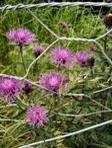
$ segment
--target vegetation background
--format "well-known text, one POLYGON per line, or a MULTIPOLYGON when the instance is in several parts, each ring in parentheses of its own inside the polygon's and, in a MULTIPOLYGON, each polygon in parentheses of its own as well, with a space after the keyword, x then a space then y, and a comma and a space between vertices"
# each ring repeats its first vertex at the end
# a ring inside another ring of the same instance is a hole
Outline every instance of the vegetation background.
MULTIPOLYGON (((0 122, 0 148, 16 148, 22 145, 27 144, 38 141, 44 139, 79 130, 86 127, 111 119, 112 113, 94 114, 90 116, 78 117, 79 118, 66 116, 66 114, 85 114, 105 109, 98 105, 97 105, 94 100, 98 102, 111 109, 112 109, 112 89, 96 94, 91 93, 93 92, 110 86, 112 81, 112 67, 105 58, 101 51, 101 49, 97 46, 97 51, 92 53, 95 59, 94 73, 95 74, 91 75, 91 69, 87 67, 88 68, 82 68, 76 63, 73 68, 69 71, 65 69, 61 69, 60 72, 64 74, 68 74, 70 79, 69 86, 67 93, 84 93, 90 95, 91 99, 84 97, 72 97, 65 95, 61 96, 60 101, 56 104, 56 99, 54 95, 46 92, 42 92, 39 88, 34 87, 34 90, 28 95, 23 92, 21 96, 22 100, 30 104, 33 103, 37 104, 41 104, 45 106, 50 110, 52 106, 51 116, 52 115, 49 119, 49 121, 44 128, 38 129, 33 128, 26 124, 17 123, 13 122, 0 122), (63 115, 58 113, 65 113, 63 115)), ((48 47, 56 38, 51 34, 37 21, 36 16, 53 31, 60 36, 72 37, 89 38, 93 39, 105 33, 107 30, 103 22, 103 17, 104 17, 102 8, 95 9, 92 7, 45 7, 37 9, 35 8, 29 10, 25 9, 13 10, 7 10, 0 14, 0 73, 19 76, 24 76, 24 72, 21 60, 19 53, 18 47, 10 44, 6 37, 6 32, 12 29, 23 28, 27 28, 37 35, 37 44, 42 44, 48 47), (63 29, 59 22, 65 22, 71 25, 71 27, 67 29, 63 29)), ((112 124, 79 135, 49 143, 44 144, 37 147, 41 148, 47 147, 50 148, 112 148, 112 124)), ((50 51, 55 47, 60 46, 71 49, 75 53, 80 50, 91 51, 91 47, 94 43, 87 42, 63 41, 59 41, 41 58, 31 70, 28 77, 34 81, 38 81, 40 75, 48 71, 56 71, 56 66, 51 63, 49 56, 50 51)), ((12 119, 25 120, 24 112, 20 108, 16 107, 8 107, 2 108, 2 106, 7 104, 1 100, 0 103, 0 118, 8 118, 12 119)), ((35 58, 32 52, 34 45, 31 45, 24 48, 24 57, 27 67, 35 58)), ((105 47, 105 37, 99 41, 103 47, 106 48, 106 53, 112 60, 112 41, 110 36, 109 36, 105 47)), ((23 3, 26 4, 42 2, 43 1, 32 0, 20 0, 16 1, 12 0, 8 0, 3 2, 0 2, 0 6, 5 6, 3 5, 10 4, 15 5, 19 3, 23 3)))

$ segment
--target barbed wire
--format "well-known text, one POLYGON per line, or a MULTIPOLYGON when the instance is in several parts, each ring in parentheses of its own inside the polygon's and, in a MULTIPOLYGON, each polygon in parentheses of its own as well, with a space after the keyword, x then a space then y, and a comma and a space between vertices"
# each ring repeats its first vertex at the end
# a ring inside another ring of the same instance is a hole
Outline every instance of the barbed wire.
POLYGON ((55 7, 56 6, 61 7, 68 6, 72 7, 77 6, 93 6, 97 7, 100 6, 111 7, 112 5, 112 3, 100 2, 95 3, 97 2, 59 2, 61 3, 56 2, 53 2, 49 3, 45 3, 31 4, 26 4, 28 5, 23 4, 11 5, 5 5, 7 6, 0 7, 0 12, 4 12, 6 10, 11 10, 12 9, 13 10, 26 8, 25 9, 35 8, 50 7, 55 7))

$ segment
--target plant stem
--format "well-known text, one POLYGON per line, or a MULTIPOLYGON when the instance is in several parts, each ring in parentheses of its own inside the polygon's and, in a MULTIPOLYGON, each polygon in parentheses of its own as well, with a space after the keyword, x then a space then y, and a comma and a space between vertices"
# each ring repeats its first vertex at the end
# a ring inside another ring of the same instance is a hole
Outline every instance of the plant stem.
MULTIPOLYGON (((36 61, 33 67, 33 75, 35 74, 35 70, 36 71, 38 71, 37 61, 36 61), (36 69, 37 69, 37 70, 36 70, 36 69)), ((36 56, 36 58, 37 58, 37 57, 36 56)))
POLYGON ((25 106, 26 107, 30 104, 27 103, 18 96, 18 100, 20 101, 21 105, 25 106))
POLYGON ((93 79, 94 74, 93 69, 93 67, 90 67, 91 76, 93 79))
POLYGON ((23 67, 26 74, 27 69, 26 71, 26 66, 24 60, 23 53, 23 49, 21 45, 20 48, 20 53, 22 61, 23 67))
MULTIPOLYGON (((102 98, 101 102, 105 107, 106 105, 106 101, 105 96, 106 98, 105 93, 104 91, 103 96, 101 93, 102 98)), ((106 48, 107 44, 107 36, 105 36, 104 41, 104 51, 106 51, 107 47, 106 48)), ((101 116, 103 121, 105 119, 105 115, 103 114, 101 116)), ((103 107, 101 107, 101 110, 103 110, 103 107)))
POLYGON ((104 49, 106 52, 107 40, 107 36, 105 36, 104 41, 104 49))

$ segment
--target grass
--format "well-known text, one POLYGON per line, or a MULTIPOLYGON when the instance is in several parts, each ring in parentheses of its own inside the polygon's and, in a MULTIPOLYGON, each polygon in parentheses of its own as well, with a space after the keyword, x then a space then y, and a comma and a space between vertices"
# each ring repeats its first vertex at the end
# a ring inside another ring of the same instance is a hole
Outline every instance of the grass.
MULTIPOLYGON (((73 68, 68 73, 68 70, 64 68, 59 71, 64 74, 69 74, 69 78, 70 80, 69 85, 64 95, 59 98, 59 102, 56 104, 56 97, 51 93, 44 92, 40 89, 34 86, 34 90, 31 93, 27 95, 23 92, 20 96, 22 100, 30 105, 33 104, 39 104, 44 105, 47 109, 52 111, 49 114, 49 120, 45 127, 39 129, 30 127, 27 123, 15 122, 11 121, 5 122, 0 122, 0 148, 16 148, 20 146, 59 135, 77 130, 111 119, 111 113, 105 113, 97 115, 92 115, 88 117, 82 117, 78 118, 61 116, 56 113, 73 114, 84 114, 98 111, 103 109, 102 107, 97 105, 88 98, 84 97, 74 97, 66 96, 67 93, 82 93, 82 89, 85 94, 89 94, 91 98, 112 109, 112 101, 111 90, 92 95, 92 92, 105 88, 111 85, 111 67, 103 55, 100 48, 97 46, 97 52, 93 55, 96 62, 94 68, 94 76, 91 76, 89 68, 82 68, 76 62, 73 68)), ((89 38, 93 39, 105 33, 107 29, 102 21, 102 17, 101 10, 97 13, 92 13, 92 8, 77 7, 51 8, 48 7, 46 8, 26 10, 6 11, 0 14, 0 54, 0 73, 2 73, 19 76, 24 76, 24 71, 19 53, 18 47, 10 44, 6 37, 6 32, 13 28, 17 28, 21 27, 29 29, 36 34, 37 38, 36 44, 41 43, 45 45, 46 49, 56 38, 50 33, 38 22, 37 17, 45 24, 54 32, 60 36, 72 37, 89 38), (60 25, 62 21, 69 23, 72 27, 67 30, 62 29, 60 25)), ((107 126, 79 135, 65 139, 52 142, 37 146, 40 148, 46 147, 51 148, 57 147, 58 148, 89 148, 87 147, 96 148, 107 148, 112 147, 112 125, 107 125, 107 126)), ((28 78, 38 82, 40 75, 48 71, 57 71, 56 66, 52 64, 50 59, 49 54, 52 49, 57 46, 62 46, 66 48, 69 48, 75 53, 80 50, 84 50, 89 51, 93 43, 86 42, 64 41, 59 41, 49 49, 47 53, 42 57, 40 59, 35 66, 35 70, 33 66, 29 73, 28 78)), ((4 106, 5 107, 0 109, 0 118, 6 119, 8 118, 26 122, 25 111, 17 106, 10 107, 4 106)), ((24 48, 24 57, 27 67, 35 58, 32 52, 33 44, 24 48)), ((106 52, 109 57, 112 58, 111 53, 111 38, 108 38, 107 48, 106 52)), ((1 98, 0 106, 7 105, 1 98)), ((103 47, 104 39, 99 41, 103 47)), ((16 4, 14 1, 10 1, 11 4, 16 4)), ((26 2, 30 4, 30 0, 26 2)))

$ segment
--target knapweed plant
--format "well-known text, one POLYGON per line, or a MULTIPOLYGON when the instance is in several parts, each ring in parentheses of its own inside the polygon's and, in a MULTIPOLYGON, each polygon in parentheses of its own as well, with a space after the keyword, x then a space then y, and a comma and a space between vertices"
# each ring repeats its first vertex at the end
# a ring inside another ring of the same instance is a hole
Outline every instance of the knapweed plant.
POLYGON ((1 53, 0 56, 0 68, 1 72, 0 83, 0 148, 24 148, 28 147, 55 148, 108 148, 112 147, 111 125, 109 125, 77 135, 64 138, 53 138, 61 135, 67 135, 75 131, 79 131, 84 128, 100 123, 104 122, 111 119, 112 103, 112 89, 111 85, 112 79, 112 46, 111 33, 110 29, 112 28, 112 14, 109 13, 104 16, 101 12, 103 11, 96 12, 94 8, 84 7, 65 7, 61 8, 56 6, 54 7, 49 7, 38 9, 11 11, 4 11, 0 16, 1 23, 0 24, 1 37, 0 46, 1 53), (34 143, 31 145, 27 144, 34 143), (50 140, 45 140, 50 138, 50 140))

